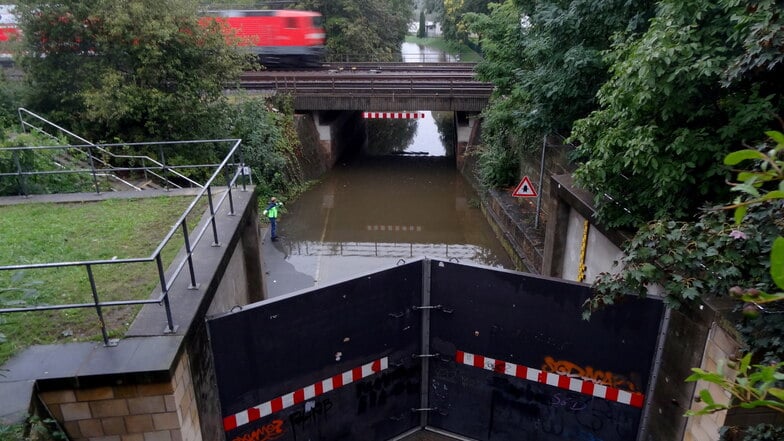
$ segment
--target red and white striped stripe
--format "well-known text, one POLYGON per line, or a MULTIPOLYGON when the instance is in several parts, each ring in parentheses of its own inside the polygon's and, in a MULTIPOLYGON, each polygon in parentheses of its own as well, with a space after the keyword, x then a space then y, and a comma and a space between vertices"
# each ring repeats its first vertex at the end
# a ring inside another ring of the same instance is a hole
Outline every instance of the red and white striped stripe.
POLYGON ((363 118, 372 119, 422 119, 427 115, 423 112, 363 112, 363 118))
POLYGON ((644 394, 626 391, 581 379, 544 371, 508 362, 461 351, 457 351, 455 358, 458 363, 503 374, 576 392, 639 408, 643 408, 644 394))
POLYGON ((249 423, 328 392, 388 369, 388 356, 374 361, 336 375, 263 403, 257 405, 223 418, 224 431, 228 431, 249 423))

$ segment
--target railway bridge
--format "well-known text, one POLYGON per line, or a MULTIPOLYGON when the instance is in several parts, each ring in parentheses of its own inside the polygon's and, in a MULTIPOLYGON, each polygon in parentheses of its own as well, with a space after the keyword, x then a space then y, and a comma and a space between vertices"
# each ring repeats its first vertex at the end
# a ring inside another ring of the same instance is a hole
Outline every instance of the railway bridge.
POLYGON ((475 129, 475 117, 486 107, 494 86, 477 80, 474 73, 475 63, 393 63, 363 62, 359 63, 328 63, 317 69, 299 70, 269 70, 245 73, 241 80, 241 87, 249 92, 267 95, 286 94, 292 97, 294 109, 298 112, 312 116, 323 149, 333 162, 344 149, 339 138, 356 139, 357 133, 348 133, 364 126, 360 122, 363 112, 401 112, 426 110, 454 112, 456 135, 455 155, 459 164, 475 129))
POLYGON ((475 63, 332 63, 313 70, 270 70, 245 73, 242 78, 242 89, 268 94, 283 93, 292 95, 295 109, 302 111, 353 110, 384 111, 402 111, 423 110, 469 112, 479 112, 486 106, 494 85, 478 81, 474 76, 475 63))

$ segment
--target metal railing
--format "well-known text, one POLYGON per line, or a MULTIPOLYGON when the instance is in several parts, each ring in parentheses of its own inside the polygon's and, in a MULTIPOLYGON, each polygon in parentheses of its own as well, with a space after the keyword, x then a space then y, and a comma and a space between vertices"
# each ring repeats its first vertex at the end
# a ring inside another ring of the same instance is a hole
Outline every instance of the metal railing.
MULTIPOLYGON (((206 236, 212 239, 210 246, 220 246, 216 217, 218 211, 227 206, 229 216, 235 215, 233 192, 240 187, 242 191, 247 191, 246 182, 248 177, 242 154, 241 139, 216 139, 180 142, 182 144, 209 143, 213 145, 229 144, 231 148, 221 163, 216 165, 214 171, 203 185, 199 185, 199 190, 193 200, 151 254, 146 257, 119 259, 13 265, 0 267, 0 272, 27 270, 40 270, 56 268, 82 267, 90 287, 91 301, 79 303, 40 305, 25 307, 1 308, 0 314, 83 308, 94 308, 99 320, 103 341, 106 346, 113 346, 115 342, 110 342, 103 314, 103 308, 130 305, 160 304, 164 307, 166 319, 164 333, 174 333, 177 329, 173 320, 169 296, 169 292, 187 266, 188 287, 198 289, 193 261, 194 251, 206 236), (97 289, 94 268, 101 266, 118 265, 118 271, 122 271, 121 266, 140 263, 154 263, 157 269, 160 293, 152 298, 141 300, 132 299, 112 301, 101 301, 101 296, 97 289), (171 265, 167 274, 162 255, 163 248, 181 235, 185 247, 171 265), (191 231, 186 220, 205 200, 209 210, 204 215, 201 226, 191 231), (217 190, 223 193, 216 197, 217 190)), ((87 148, 98 148, 93 144, 86 144, 87 148)), ((27 147, 27 149, 46 148, 48 147, 27 147)), ((141 147, 145 143, 133 144, 141 147)), ((9 150, 21 150, 25 148, 15 148, 9 150)))
MULTIPOLYGON (((95 144, 68 130, 24 108, 19 108, 18 113, 22 130, 26 132, 30 130, 55 139, 59 138, 55 135, 27 120, 29 118, 72 139, 76 140, 81 144, 42 148, 71 148, 86 155, 90 169, 64 170, 44 172, 39 171, 23 170, 20 163, 16 160, 17 170, 16 174, 19 178, 21 194, 26 195, 25 176, 58 173, 83 173, 91 172, 96 192, 100 193, 98 177, 103 176, 125 184, 136 191, 141 189, 116 175, 120 172, 140 171, 146 175, 151 175, 163 182, 167 189, 169 187, 182 188, 167 175, 171 174, 182 182, 185 182, 194 187, 202 187, 199 183, 176 170, 176 167, 166 164, 163 146, 174 142, 154 143, 158 148, 160 160, 154 159, 146 155, 127 155, 117 154, 106 148, 114 146, 129 147, 151 144, 141 143, 111 144, 95 144), (121 160, 132 162, 138 160, 141 164, 137 167, 117 167, 112 161, 117 162, 121 160)), ((8 174, 0 174, 1 177, 8 174)), ((176 142, 182 144, 187 142, 176 142)))
POLYGON ((353 257, 410 258, 423 256, 447 259, 455 259, 469 261, 479 261, 483 263, 485 251, 482 247, 463 244, 434 244, 399 242, 400 243, 384 242, 327 242, 305 241, 288 241, 285 246, 289 255, 310 256, 330 256, 353 257))

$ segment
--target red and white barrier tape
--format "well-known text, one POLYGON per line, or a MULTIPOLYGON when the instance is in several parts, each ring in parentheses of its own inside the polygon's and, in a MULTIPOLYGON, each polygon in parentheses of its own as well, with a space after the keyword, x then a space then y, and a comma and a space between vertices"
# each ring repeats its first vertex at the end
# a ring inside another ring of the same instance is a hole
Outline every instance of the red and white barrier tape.
POLYGON ((363 118, 370 119, 422 119, 427 115, 423 112, 363 112, 363 118))
POLYGON ((388 356, 341 373, 295 391, 273 399, 224 418, 223 423, 225 432, 231 430, 305 401, 382 371, 388 369, 388 356))
POLYGON ((629 392, 590 381, 549 372, 495 359, 461 351, 457 351, 455 358, 458 363, 540 383, 624 404, 639 408, 643 407, 644 395, 636 392, 629 392))

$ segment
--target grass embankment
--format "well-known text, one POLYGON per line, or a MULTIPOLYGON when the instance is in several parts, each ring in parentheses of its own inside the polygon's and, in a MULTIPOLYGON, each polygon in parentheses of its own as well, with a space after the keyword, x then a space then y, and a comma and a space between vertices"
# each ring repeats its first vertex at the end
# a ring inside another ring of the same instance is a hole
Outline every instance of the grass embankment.
POLYGON ((430 47, 452 56, 459 56, 460 62, 479 62, 481 59, 481 55, 465 45, 447 41, 441 37, 433 37, 419 38, 415 36, 409 35, 404 39, 408 43, 412 43, 430 47))
MULTIPOLYGON (((60 204, 28 204, 0 207, 0 266, 41 263, 86 261, 149 257, 190 203, 192 197, 158 197, 132 200, 110 200, 99 202, 60 204)), ((20 350, 30 345, 92 340, 101 340, 100 324, 94 308, 4 314, 0 315, 0 366, 20 350)), ((0 308, 93 302, 90 283, 84 266, 66 268, 0 271, 0 308)), ((92 268, 100 301, 147 299, 159 281, 155 262, 141 264, 97 265, 92 268)), ((103 307, 103 315, 111 337, 122 337, 140 307, 103 307)), ((164 265, 168 266, 183 244, 182 235, 178 234, 163 250, 164 265)), ((204 211, 200 208, 187 221, 192 230, 204 211)))

